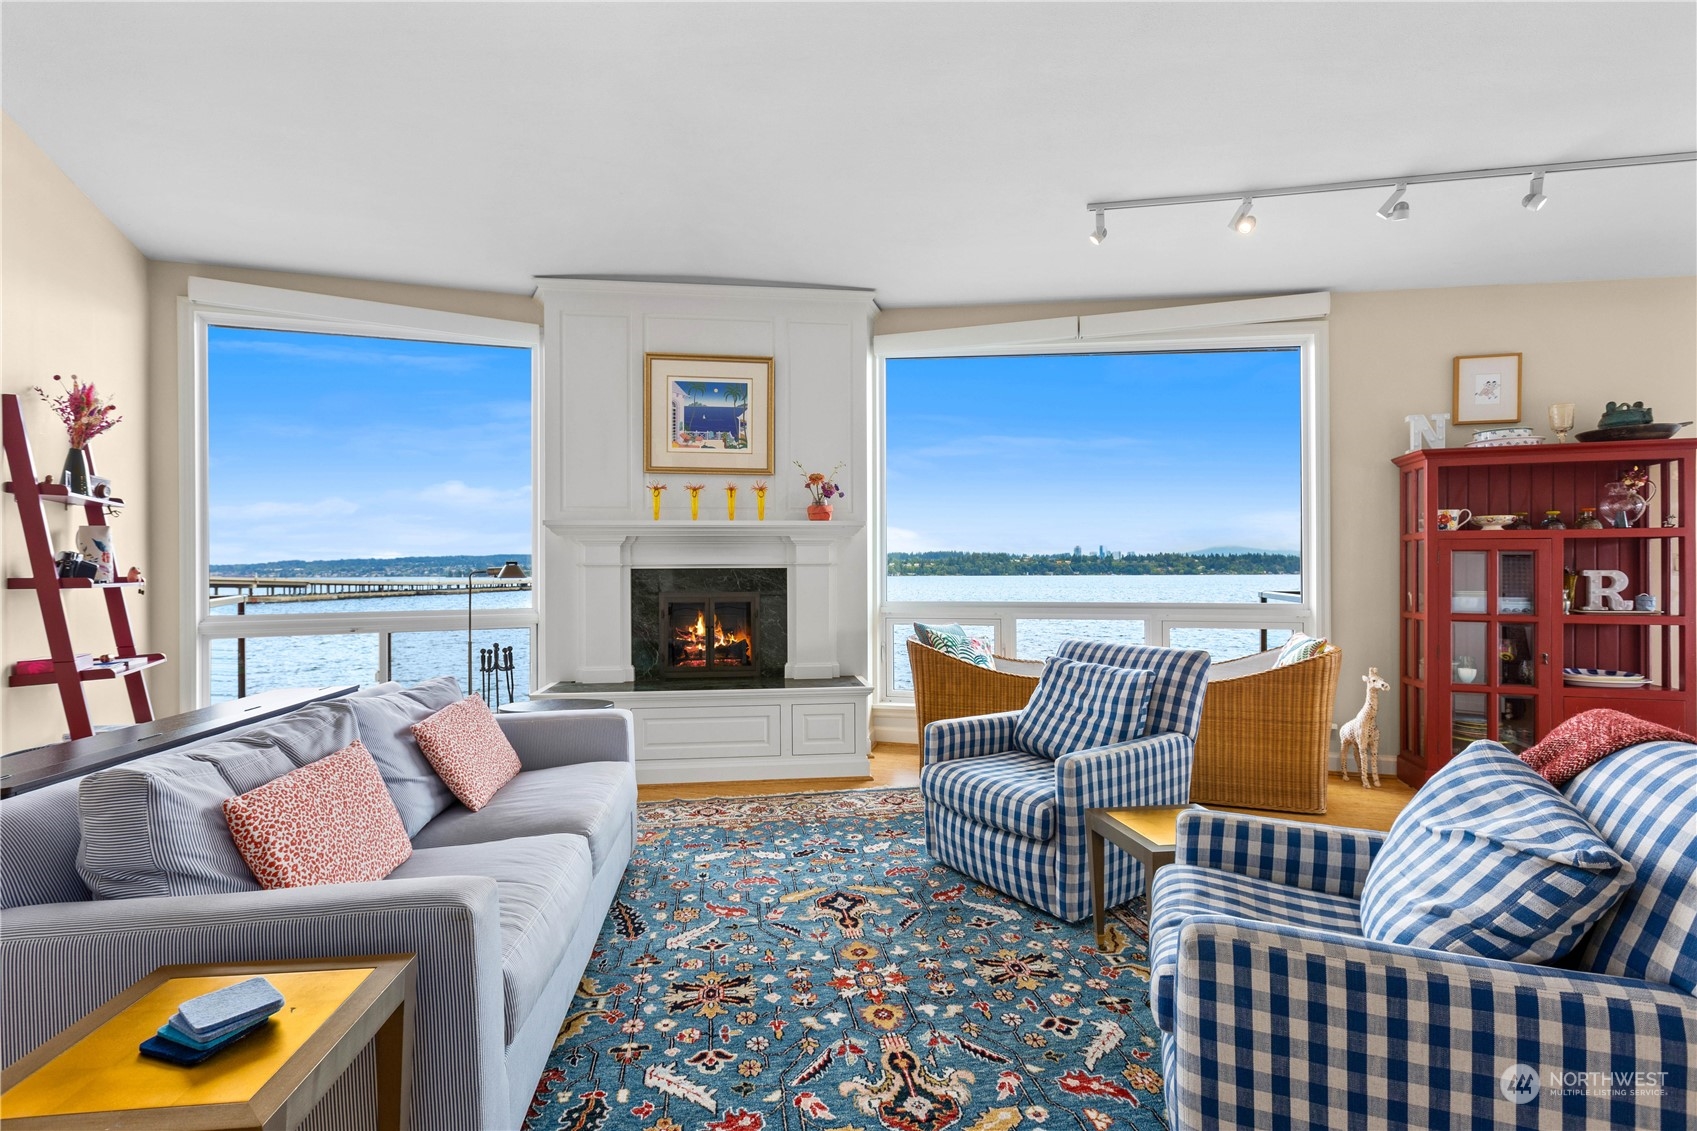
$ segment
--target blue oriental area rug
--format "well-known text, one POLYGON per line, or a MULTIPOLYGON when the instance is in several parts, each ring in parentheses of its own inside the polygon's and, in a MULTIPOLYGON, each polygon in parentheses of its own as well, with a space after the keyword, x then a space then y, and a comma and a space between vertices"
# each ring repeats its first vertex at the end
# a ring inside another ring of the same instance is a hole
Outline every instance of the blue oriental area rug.
POLYGON ((918 791, 890 790, 643 804, 636 853, 532 1103, 526 1131, 1002 1131, 1146 1129, 1166 1128, 1156 1029, 1148 1005, 1148 960, 1142 923, 1121 912, 1102 951, 1088 925, 1065 925, 937 863, 926 852, 918 791))

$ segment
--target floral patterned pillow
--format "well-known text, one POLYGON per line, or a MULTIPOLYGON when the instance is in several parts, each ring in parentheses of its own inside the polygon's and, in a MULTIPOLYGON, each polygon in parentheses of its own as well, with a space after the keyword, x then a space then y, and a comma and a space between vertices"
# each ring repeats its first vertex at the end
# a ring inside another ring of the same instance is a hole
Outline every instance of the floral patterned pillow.
POLYGON ((238 851, 261 887, 269 889, 370 881, 382 879, 411 856, 412 846, 372 756, 357 738, 343 749, 223 802, 223 813, 238 851))
POLYGON ((492 712, 479 696, 472 695, 437 712, 411 728, 421 751, 442 780, 465 806, 474 811, 483 808, 497 791, 520 772, 521 766, 518 756, 500 728, 492 712))
POLYGON ((986 668, 994 668, 992 652, 985 642, 969 636, 965 629, 958 624, 935 626, 915 622, 914 635, 922 644, 955 658, 986 668))

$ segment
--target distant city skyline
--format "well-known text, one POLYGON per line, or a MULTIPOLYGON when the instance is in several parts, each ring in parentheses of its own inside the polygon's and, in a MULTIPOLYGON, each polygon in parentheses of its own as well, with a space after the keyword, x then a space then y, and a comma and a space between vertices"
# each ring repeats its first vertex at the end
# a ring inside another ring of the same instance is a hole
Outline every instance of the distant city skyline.
POLYGON ((952 550, 1033 554, 1105 548, 1116 553, 1192 552, 1223 547, 1294 553, 1300 544, 1300 352, 1292 349, 1194 352, 889 359, 886 366, 888 548, 892 551, 952 550))
POLYGON ((519 348, 212 326, 209 334, 209 555, 213 562, 531 552, 531 353, 519 348))

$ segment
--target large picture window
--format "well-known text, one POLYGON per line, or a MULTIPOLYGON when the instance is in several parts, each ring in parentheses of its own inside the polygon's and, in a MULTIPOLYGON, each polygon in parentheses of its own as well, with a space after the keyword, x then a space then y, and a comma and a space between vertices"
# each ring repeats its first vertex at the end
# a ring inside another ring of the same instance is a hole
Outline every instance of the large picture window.
POLYGON ((473 631, 470 690, 489 691, 486 668, 499 666, 500 699, 526 697, 536 616, 532 595, 534 327, 476 321, 469 327, 419 311, 416 324, 394 326, 206 309, 197 316, 203 540, 196 612, 201 701, 217 701, 276 689, 453 675, 466 684, 468 616, 473 631), (523 577, 490 577, 511 561, 523 577))
POLYGON ((1323 589, 1314 528, 1313 343, 1311 335, 1230 335, 1215 340, 964 352, 883 353, 882 362, 884 421, 884 564, 881 646, 884 698, 900 699, 912 693, 905 643, 914 621, 960 623, 1004 655, 1034 660, 1051 654, 1062 639, 1077 637, 1204 648, 1221 660, 1280 645, 1296 629, 1314 630, 1323 589))

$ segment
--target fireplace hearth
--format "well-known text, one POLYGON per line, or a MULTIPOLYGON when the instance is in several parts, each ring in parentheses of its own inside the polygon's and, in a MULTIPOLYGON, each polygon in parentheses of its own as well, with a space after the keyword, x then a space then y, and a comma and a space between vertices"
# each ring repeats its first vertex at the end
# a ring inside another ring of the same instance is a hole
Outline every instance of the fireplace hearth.
POLYGON ((758 667, 759 594, 750 592, 727 593, 663 592, 660 597, 661 678, 746 677, 758 667))

